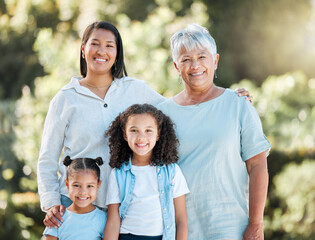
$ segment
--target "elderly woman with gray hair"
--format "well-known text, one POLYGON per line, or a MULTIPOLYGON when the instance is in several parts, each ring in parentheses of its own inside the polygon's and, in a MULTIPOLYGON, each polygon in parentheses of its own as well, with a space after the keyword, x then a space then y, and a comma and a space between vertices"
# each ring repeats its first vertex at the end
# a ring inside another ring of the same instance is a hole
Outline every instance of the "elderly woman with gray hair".
POLYGON ((263 215, 267 192, 268 182, 267 155, 271 145, 264 135, 259 117, 254 107, 242 97, 238 98, 234 91, 217 86, 213 82, 215 72, 218 66, 219 56, 216 50, 216 44, 206 28, 196 24, 191 24, 176 33, 171 37, 171 46, 174 64, 184 82, 185 89, 175 96, 158 105, 163 112, 171 117, 175 124, 180 144, 179 149, 179 155, 180 159, 178 163, 187 181, 190 192, 186 199, 190 240, 213 239, 263 239, 263 215))

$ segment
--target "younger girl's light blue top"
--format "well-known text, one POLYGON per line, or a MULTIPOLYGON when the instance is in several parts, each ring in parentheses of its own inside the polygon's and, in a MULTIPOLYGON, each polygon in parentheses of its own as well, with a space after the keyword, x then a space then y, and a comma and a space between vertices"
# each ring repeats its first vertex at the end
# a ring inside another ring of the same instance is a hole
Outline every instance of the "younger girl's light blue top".
POLYGON ((226 89, 223 94, 216 98, 198 105, 184 106, 179 105, 172 98, 158 105, 159 108, 173 120, 180 144, 179 149, 179 165, 186 179, 190 193, 186 198, 186 204, 188 217, 189 235, 189 240, 212 239, 241 239, 248 223, 249 179, 246 167, 245 161, 264 151, 268 151, 271 145, 264 135, 259 117, 254 107, 242 97, 238 97, 233 90, 226 89))
POLYGON ((103 237, 104 230, 107 217, 105 212, 101 210, 96 207, 95 210, 85 214, 77 214, 70 211, 66 209, 63 218, 64 221, 58 229, 52 228, 46 228, 43 235, 49 235, 54 236, 62 240, 88 240, 86 239, 93 240, 101 240, 103 237))

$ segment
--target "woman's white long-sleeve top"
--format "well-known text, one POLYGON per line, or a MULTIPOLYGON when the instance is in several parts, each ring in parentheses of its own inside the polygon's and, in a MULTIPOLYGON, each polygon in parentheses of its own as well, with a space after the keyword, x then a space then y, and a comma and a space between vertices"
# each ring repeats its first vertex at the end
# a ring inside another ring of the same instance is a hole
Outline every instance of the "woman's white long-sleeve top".
POLYGON ((80 77, 73 77, 70 83, 62 88, 51 101, 45 122, 40 152, 39 156, 37 173, 38 181, 38 189, 40 197, 41 207, 44 211, 60 203, 61 194, 68 196, 68 192, 64 182, 66 175, 66 168, 63 164, 63 158, 68 155, 72 158, 86 157, 95 158, 99 156, 103 158, 104 163, 101 167, 101 176, 102 184, 99 190, 95 204, 100 207, 105 207, 105 198, 107 190, 108 177, 110 173, 108 140, 104 135, 111 123, 117 115, 131 105, 137 103, 148 103, 154 105, 162 102, 166 99, 146 85, 144 81, 139 80, 128 77, 118 79, 114 79, 106 95, 105 99, 101 99, 89 90, 79 84, 80 77))

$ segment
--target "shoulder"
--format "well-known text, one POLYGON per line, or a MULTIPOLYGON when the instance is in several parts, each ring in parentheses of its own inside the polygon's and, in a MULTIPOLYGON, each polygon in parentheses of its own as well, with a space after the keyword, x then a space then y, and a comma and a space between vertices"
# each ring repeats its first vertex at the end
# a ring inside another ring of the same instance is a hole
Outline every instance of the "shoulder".
POLYGON ((126 86, 135 85, 142 86, 146 85, 145 81, 134 78, 132 78, 127 76, 125 77, 119 78, 115 78, 113 83, 114 83, 120 86, 122 85, 126 86))
POLYGON ((169 107, 174 105, 173 99, 171 97, 170 99, 166 99, 166 100, 160 103, 156 106, 157 108, 164 112, 164 111, 168 109, 169 107))
POLYGON ((79 84, 79 79, 80 81, 81 77, 72 77, 70 82, 60 89, 54 97, 51 102, 53 104, 62 104, 66 101, 71 98, 72 97, 70 97, 79 84))

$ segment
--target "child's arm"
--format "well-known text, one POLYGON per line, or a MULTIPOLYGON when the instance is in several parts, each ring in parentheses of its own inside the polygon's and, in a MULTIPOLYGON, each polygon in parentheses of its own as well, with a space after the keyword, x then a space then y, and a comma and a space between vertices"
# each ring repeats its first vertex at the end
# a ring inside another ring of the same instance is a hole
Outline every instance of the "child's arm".
POLYGON ((108 215, 105 227, 104 236, 104 240, 118 240, 119 237, 121 220, 119 214, 119 203, 115 204, 112 204, 108 205, 108 215))
POLYGON ((179 240, 188 240, 188 224, 186 208, 185 201, 185 195, 183 195, 176 198, 174 198, 175 217, 176 231, 176 239, 179 240))
POLYGON ((46 235, 46 240, 58 240, 58 238, 54 236, 48 235, 46 235))

